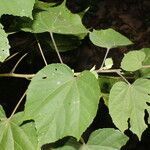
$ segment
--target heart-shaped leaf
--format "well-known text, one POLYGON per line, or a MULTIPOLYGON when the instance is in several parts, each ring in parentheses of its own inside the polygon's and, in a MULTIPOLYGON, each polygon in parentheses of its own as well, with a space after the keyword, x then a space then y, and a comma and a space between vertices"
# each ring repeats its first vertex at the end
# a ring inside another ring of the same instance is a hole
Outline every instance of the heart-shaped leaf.
POLYGON ((111 29, 99 30, 94 30, 94 31, 90 33, 90 39, 94 45, 95 45, 109 49, 121 46, 125 46, 128 45, 133 44, 130 40, 118 32, 110 28, 111 29))
MULTIPOLYGON (((64 34, 76 34, 87 33, 87 32, 86 28, 82 24, 80 16, 77 14, 73 14, 66 8, 65 3, 64 1, 62 4, 56 7, 49 7, 43 11, 40 11, 35 12, 33 21, 31 20, 26 22, 21 25, 22 26, 21 28, 22 30, 36 33, 49 32, 59 33, 64 34)), ((42 10, 39 5, 39 10, 41 9, 42 10)))
POLYGON ((109 111, 115 125, 123 132, 127 129, 128 129, 128 119, 130 119, 130 124, 131 128, 130 129, 140 138, 142 133, 147 127, 146 123, 145 125, 144 117, 145 113, 144 114, 145 109, 149 110, 150 109, 148 105, 147 106, 147 102, 150 102, 150 80, 146 79, 137 79, 132 85, 128 85, 125 83, 121 81, 122 82, 117 82, 112 88, 110 92, 109 103, 109 111))
POLYGON ((90 137, 86 145, 85 143, 80 150, 120 150, 120 148, 124 145, 125 145, 128 140, 128 137, 123 134, 119 131, 114 129, 107 128, 105 129, 100 129, 96 131, 93 132, 90 137))
POLYGON ((71 69, 65 65, 59 64, 51 64, 40 70, 32 80, 28 88, 27 95, 27 99, 25 107, 25 115, 27 119, 31 119, 35 120, 35 122, 39 138, 40 145, 56 141, 66 136, 73 136, 79 139, 81 135, 85 130, 89 126, 93 120, 96 114, 100 96, 100 91, 98 81, 95 77, 90 71, 86 71, 82 72, 79 76, 75 77, 71 69))
POLYGON ((130 51, 132 52, 128 52, 127 55, 126 53, 121 63, 121 68, 127 71, 134 71, 138 70, 142 68, 142 63, 144 60, 146 56, 144 52, 142 51, 130 51))

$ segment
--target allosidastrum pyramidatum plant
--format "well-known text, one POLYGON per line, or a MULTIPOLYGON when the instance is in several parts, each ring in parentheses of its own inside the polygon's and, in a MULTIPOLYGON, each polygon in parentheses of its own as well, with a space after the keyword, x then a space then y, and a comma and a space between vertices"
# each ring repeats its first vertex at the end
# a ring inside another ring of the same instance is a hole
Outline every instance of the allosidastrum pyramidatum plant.
MULTIPOLYGON (((65 150, 109 150, 119 150, 128 141, 128 137, 124 133, 128 128, 137 135, 140 141, 143 132, 147 127, 144 118, 146 109, 149 114, 150 110, 149 104, 150 102, 150 48, 145 48, 127 53, 122 60, 120 68, 116 69, 111 69, 114 61, 110 58, 107 58, 110 50, 119 47, 133 44, 129 39, 113 29, 98 30, 88 31, 83 25, 81 20, 82 18, 77 14, 72 14, 65 6, 66 0, 59 7, 49 3, 42 2, 35 0, 18 1, 16 0, 11 1, 1 0, 0 11, 0 16, 7 14, 9 15, 18 16, 18 22, 15 23, 19 29, 25 32, 31 32, 37 37, 38 45, 41 51, 42 56, 45 62, 46 66, 40 70, 35 74, 22 74, 10 73, 0 74, 0 77, 18 77, 31 79, 31 81, 26 92, 24 93, 11 115, 7 118, 1 105, 0 110, 0 147, 4 150, 40 150, 44 144, 52 143, 62 139, 67 136, 71 137, 63 146, 55 148, 49 145, 48 149, 65 150), (63 44, 66 43, 66 45, 57 45, 62 37, 68 38, 73 37, 80 37, 82 34, 82 40, 87 33, 93 45, 95 45, 106 49, 106 53, 101 66, 97 71, 94 66, 91 70, 87 70, 77 73, 62 62, 59 52, 66 47, 69 51, 67 39, 63 44), (97 130, 92 133, 86 144, 81 136, 88 127, 89 127, 96 115, 100 98, 103 98, 108 107, 110 115, 114 123, 119 130, 110 128, 97 130), (49 33, 52 39, 49 39, 51 48, 55 49, 62 64, 47 64, 45 57, 40 46, 40 36, 36 34, 45 32, 49 33), (22 112, 16 113, 16 111, 26 94, 27 95, 24 109, 22 112), (132 76, 133 83, 129 82, 126 76, 126 72, 133 75, 135 72, 139 72, 140 76, 132 76), (104 75, 101 77, 101 73, 117 73, 118 77, 104 75), (110 88, 106 90, 103 86, 106 82, 110 88)), ((0 24, 0 60, 1 62, 5 61, 9 54, 10 45, 7 37, 10 33, 6 33, 2 24, 0 24)), ((17 32, 19 30, 14 30, 13 33, 17 32)), ((150 122, 148 117, 148 124, 150 122)))

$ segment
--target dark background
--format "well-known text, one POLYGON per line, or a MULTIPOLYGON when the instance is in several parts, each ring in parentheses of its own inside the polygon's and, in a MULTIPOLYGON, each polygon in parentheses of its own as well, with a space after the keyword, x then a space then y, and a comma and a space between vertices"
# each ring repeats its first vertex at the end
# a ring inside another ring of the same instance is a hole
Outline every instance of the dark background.
MULTIPOLYGON (((126 47, 117 48, 112 50, 109 55, 113 58, 114 62, 114 68, 118 68, 120 66, 120 62, 123 56, 123 54, 131 50, 140 49, 144 47, 150 47, 150 0, 90 0, 67 0, 67 7, 74 13, 78 13, 88 8, 88 9, 82 19, 83 23, 87 28, 94 29, 103 29, 112 28, 121 33, 130 39, 134 44, 134 45, 126 47)), ((25 54, 27 54, 20 63, 16 69, 15 73, 35 73, 39 70, 44 67, 44 63, 39 51, 35 37, 29 33, 19 32, 9 36, 10 45, 12 47, 10 52, 12 56, 17 52, 19 53, 11 59, 1 64, 0 73, 6 73, 10 72, 19 59, 25 54)), ((91 69, 95 65, 100 68, 105 52, 105 49, 94 46, 90 41, 88 35, 82 42, 79 47, 71 51, 66 52, 61 54, 63 61, 72 68, 76 71, 81 71, 87 69, 91 69)), ((4 108, 8 116, 9 116, 29 84, 30 80, 17 78, 0 78, 0 103, 4 108)), ((84 134, 85 140, 86 140, 91 132, 96 129, 101 128, 115 127, 112 121, 107 108, 102 99, 99 105, 99 109, 96 117, 93 123, 87 130, 84 134)), ((139 143, 137 136, 130 131, 129 130, 125 132, 130 138, 129 142, 121 150, 150 150, 150 127, 142 134, 142 139, 139 143)), ((59 61, 55 52, 44 51, 45 56, 49 64, 50 63, 55 63, 59 61)), ((7 29, 11 23, 10 16, 4 16, 1 20, 7 31, 7 29)), ((24 109, 24 101, 18 110, 19 111, 24 109)), ((42 0, 47 2, 51 2, 53 0, 42 0)), ((57 0, 58 4, 63 1, 57 0)))

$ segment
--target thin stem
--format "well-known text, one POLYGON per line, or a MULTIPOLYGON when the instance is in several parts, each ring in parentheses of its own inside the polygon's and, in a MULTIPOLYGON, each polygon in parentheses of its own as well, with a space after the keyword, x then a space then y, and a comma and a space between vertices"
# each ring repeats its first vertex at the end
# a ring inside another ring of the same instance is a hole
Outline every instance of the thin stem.
POLYGON ((9 73, 3 73, 5 74, 0 74, 0 77, 10 77, 23 78, 29 79, 34 77, 36 75, 34 74, 23 74, 9 73))
POLYGON ((80 141, 82 144, 85 144, 85 142, 83 138, 81 136, 80 141))
POLYGON ((45 57, 42 49, 38 39, 36 35, 35 36, 36 40, 40 51, 41 55, 46 66, 48 65, 48 64, 45 57))
POLYGON ((52 40, 52 42, 54 46, 56 52, 58 56, 60 62, 63 64, 63 61, 60 55, 58 48, 54 39, 53 34, 52 32, 48 32, 50 33, 50 36, 52 40))
POLYGON ((117 73, 129 86, 130 84, 126 78, 121 74, 121 69, 115 69, 107 70, 103 70, 103 68, 100 69, 95 71, 98 73, 117 73))
POLYGON ((117 71, 121 71, 121 69, 116 69, 104 70, 103 68, 101 69, 96 70, 97 73, 116 73, 117 71))
POLYGON ((126 78, 122 75, 120 71, 116 71, 117 74, 129 85, 131 85, 126 78))
POLYGON ((15 72, 16 69, 19 64, 22 60, 27 54, 27 53, 23 55, 17 62, 13 68, 11 72, 11 73, 15 72))
POLYGON ((7 58, 6 58, 5 62, 8 61, 17 55, 19 52, 17 52, 15 53, 9 57, 7 58))
POLYGON ((141 67, 143 68, 150 68, 150 65, 145 65, 143 66, 141 67))
POLYGON ((24 98, 26 94, 26 90, 24 93, 17 104, 9 118, 10 119, 11 119, 20 105, 24 98))
POLYGON ((100 69, 103 68, 105 62, 107 57, 110 50, 108 47, 106 52, 102 63, 100 69))

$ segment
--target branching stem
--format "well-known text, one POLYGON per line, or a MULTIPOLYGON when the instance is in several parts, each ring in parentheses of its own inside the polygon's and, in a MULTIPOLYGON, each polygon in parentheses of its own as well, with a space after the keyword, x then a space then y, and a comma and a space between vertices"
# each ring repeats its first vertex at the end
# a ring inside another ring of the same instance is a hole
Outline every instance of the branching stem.
MULTIPOLYGON (((5 74, 0 74, 0 77, 8 77, 23 78, 30 79, 34 77, 36 75, 34 74, 23 74, 9 73, 3 73, 5 74)), ((98 73, 116 73, 128 84, 130 84, 127 80, 121 73, 121 69, 117 69, 105 70, 101 69, 101 71, 99 68, 98 70, 94 70, 98 73)), ((74 73, 75 76, 77 76, 81 73, 79 72, 74 73)))
POLYGON ((121 69, 115 69, 107 70, 99 69, 95 71, 98 73, 117 73, 129 86, 130 84, 126 78, 121 74, 121 69))
POLYGON ((34 77, 36 75, 34 74, 23 74, 9 73, 2 73, 4 74, 0 74, 0 77, 9 77, 22 78, 30 79, 34 77))

